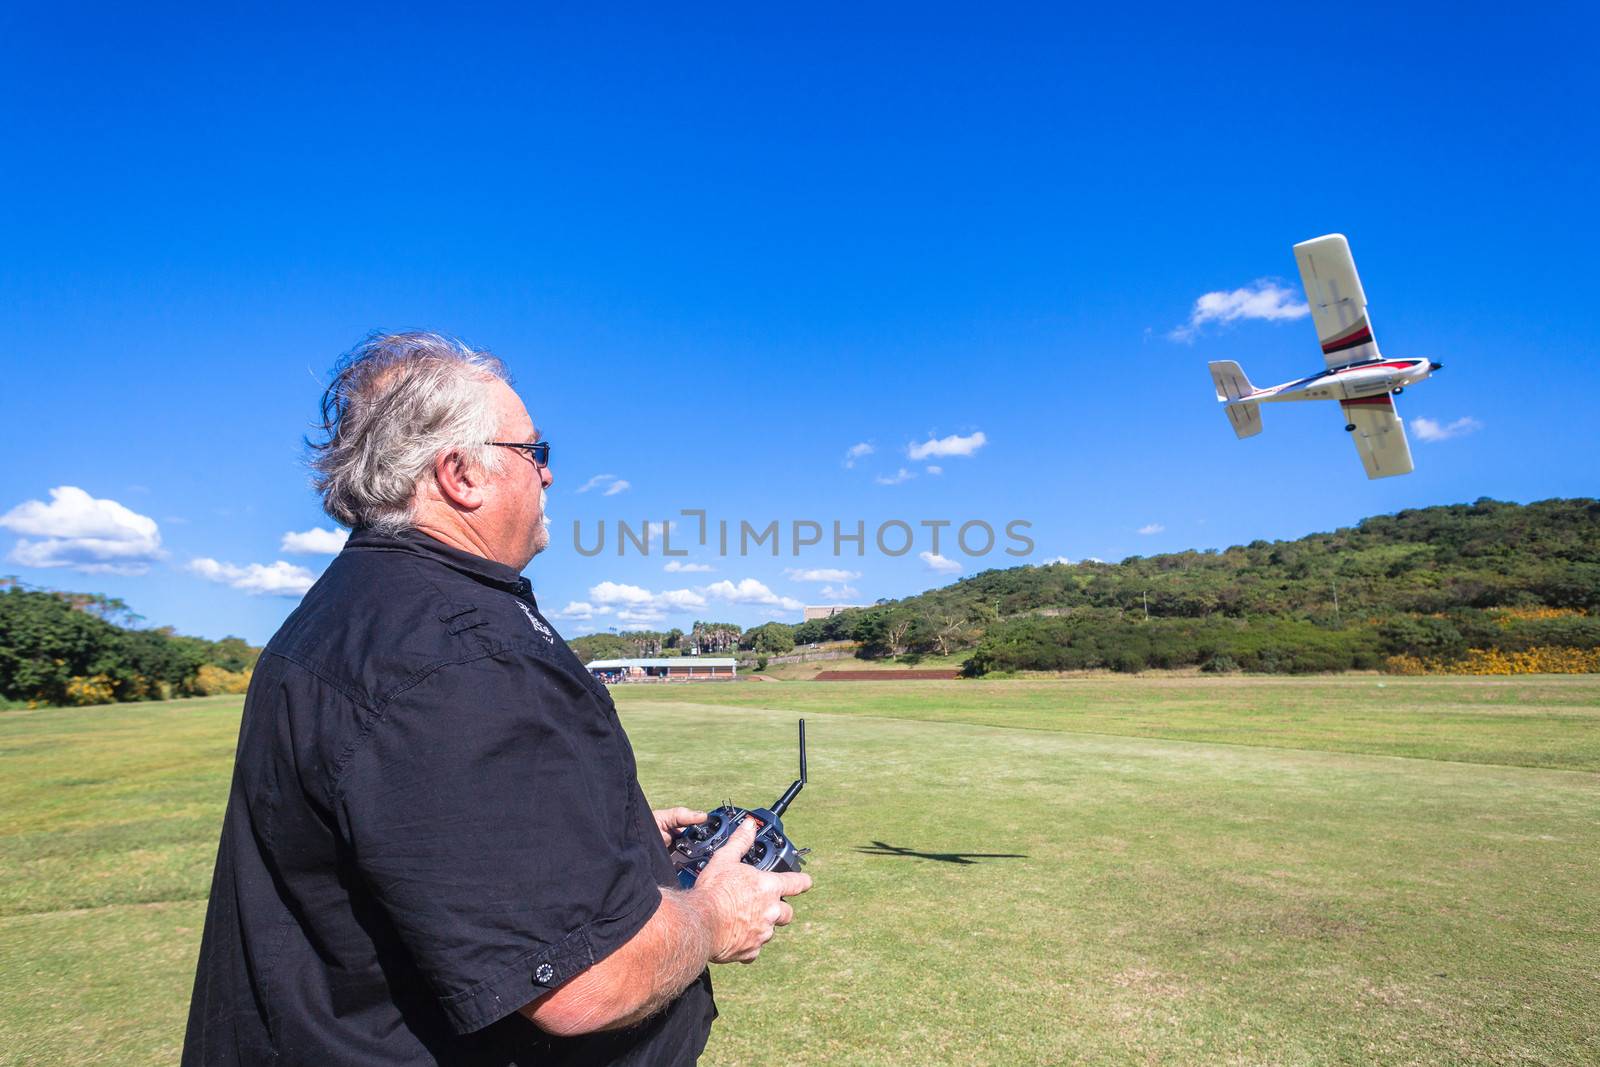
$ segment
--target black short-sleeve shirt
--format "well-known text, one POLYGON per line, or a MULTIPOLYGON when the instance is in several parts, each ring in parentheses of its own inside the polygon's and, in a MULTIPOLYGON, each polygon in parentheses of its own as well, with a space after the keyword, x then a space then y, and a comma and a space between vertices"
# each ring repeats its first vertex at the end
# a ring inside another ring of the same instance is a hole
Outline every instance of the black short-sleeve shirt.
POLYGON ((393 537, 359 530, 266 647, 249 687, 203 937, 184 1051, 184 1065, 693 1064, 704 1046, 715 1012, 707 973, 659 1014, 631 1029, 564 1039, 545 1035, 516 1011, 622 946, 651 919, 674 875, 636 776, 632 751, 605 687, 593 680, 538 609, 527 582, 510 569, 412 532, 393 537))

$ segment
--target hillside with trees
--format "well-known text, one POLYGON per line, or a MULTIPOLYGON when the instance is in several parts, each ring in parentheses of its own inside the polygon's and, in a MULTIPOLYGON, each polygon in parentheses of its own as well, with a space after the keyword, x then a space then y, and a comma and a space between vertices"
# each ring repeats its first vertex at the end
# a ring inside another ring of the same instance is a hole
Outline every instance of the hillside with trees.
MULTIPOLYGON (((866 659, 969 653, 965 670, 972 675, 1029 670, 1198 668, 1285 673, 1380 669, 1402 672, 1600 670, 1600 503, 1592 499, 1552 500, 1523 505, 1486 500, 1371 517, 1354 526, 1289 541, 1258 541, 1229 548, 1128 558, 1119 563, 1086 562, 989 570, 926 593, 791 626, 771 622, 739 636, 741 648, 780 650, 793 642, 853 641, 866 659)), ((601 635, 617 655, 632 655, 649 634, 601 635)))
MULTIPOLYGON (((851 642, 863 658, 963 657, 967 674, 1098 669, 1122 671, 1193 667, 1216 672, 1299 673, 1371 668, 1401 673, 1600 672, 1600 500, 1575 498, 1522 505, 1486 500, 1368 518, 1355 526, 1287 541, 1261 541, 1215 550, 989 570, 924 593, 794 625, 772 621, 746 630, 728 622, 696 621, 691 628, 587 635, 570 642, 581 659, 748 653, 763 658, 821 642, 851 642)), ((144 627, 123 602, 99 595, 41 590, 0 578, 0 702, 41 704, 95 704, 244 691, 260 650, 233 636, 215 641, 144 627)))

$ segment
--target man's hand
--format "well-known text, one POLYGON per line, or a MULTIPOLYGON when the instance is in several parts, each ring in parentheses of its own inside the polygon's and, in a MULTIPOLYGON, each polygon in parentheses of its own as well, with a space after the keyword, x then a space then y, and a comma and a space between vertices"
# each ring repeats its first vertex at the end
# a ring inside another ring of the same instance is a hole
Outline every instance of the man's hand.
MULTIPOLYGON (((782 897, 805 893, 811 886, 811 877, 802 873, 762 872, 740 861, 755 840, 755 822, 747 817, 708 862, 692 890, 662 889, 662 905, 643 929, 616 951, 520 1010, 545 1032, 568 1036, 630 1025, 660 1010, 700 974, 706 963, 753 962, 779 926, 790 924, 795 914, 782 897)), ((703 814, 680 808, 657 813, 658 826, 686 825, 703 820, 703 814)))
POLYGON ((782 898, 804 893, 812 887, 811 876, 797 872, 764 872, 740 861, 756 838, 755 820, 748 817, 741 822, 725 845, 714 854, 687 895, 708 920, 712 936, 711 963, 754 962, 765 943, 773 937, 776 927, 789 924, 794 918, 793 908, 782 898))
POLYGON ((653 810, 653 814, 665 846, 670 848, 673 838, 673 831, 680 828, 700 824, 708 818, 708 813, 680 806, 670 808, 653 810))

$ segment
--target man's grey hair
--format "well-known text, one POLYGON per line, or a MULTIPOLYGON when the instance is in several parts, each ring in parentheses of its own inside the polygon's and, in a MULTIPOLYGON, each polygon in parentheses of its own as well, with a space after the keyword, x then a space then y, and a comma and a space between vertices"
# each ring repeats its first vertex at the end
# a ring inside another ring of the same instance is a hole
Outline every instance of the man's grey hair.
POLYGON ((489 352, 473 349, 459 340, 428 332, 375 333, 337 361, 334 377, 321 402, 323 440, 308 440, 315 485, 328 515, 347 527, 395 533, 412 526, 416 489, 441 454, 455 452, 470 466, 490 472, 498 470, 502 454, 486 443, 494 439, 499 428, 490 386, 496 381, 510 383, 504 364, 489 352))

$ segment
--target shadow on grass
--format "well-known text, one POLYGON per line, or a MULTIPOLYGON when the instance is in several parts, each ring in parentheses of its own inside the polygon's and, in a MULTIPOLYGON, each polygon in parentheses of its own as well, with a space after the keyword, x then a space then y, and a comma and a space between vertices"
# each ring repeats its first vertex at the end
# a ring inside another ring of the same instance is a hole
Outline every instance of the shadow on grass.
POLYGON ((889 845, 881 841, 874 841, 871 847, 858 846, 855 851, 862 854, 908 858, 926 859, 963 865, 971 865, 982 859, 1015 858, 1027 858, 1026 854, 943 853, 921 851, 889 845))

